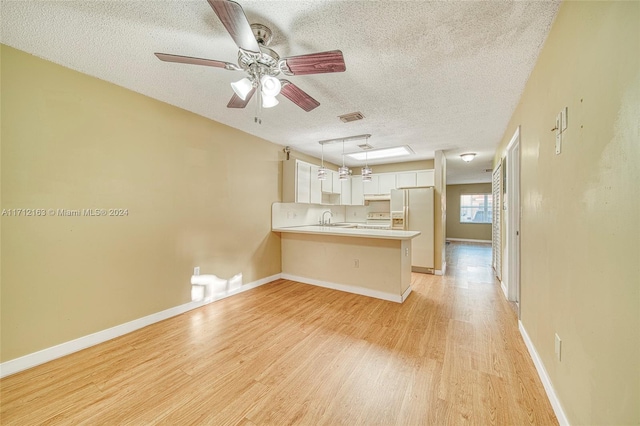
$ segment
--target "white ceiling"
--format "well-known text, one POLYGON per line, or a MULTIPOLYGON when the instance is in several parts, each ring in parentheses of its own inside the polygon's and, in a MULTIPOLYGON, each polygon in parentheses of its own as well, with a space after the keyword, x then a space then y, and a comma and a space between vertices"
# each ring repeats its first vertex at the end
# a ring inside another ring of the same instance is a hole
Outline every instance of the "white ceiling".
MULTIPOLYGON (((448 183, 489 182, 492 157, 521 94, 560 4, 556 1, 338 1, 334 0, 292 1, 239 0, 250 23, 261 23, 271 28, 275 36, 270 46, 282 57, 339 49, 343 52, 347 72, 286 77, 321 103, 319 107, 307 113, 281 95, 279 106, 262 111, 262 125, 254 123, 255 100, 244 109, 225 108, 233 93, 229 83, 242 78, 243 72, 200 66, 161 62, 152 53, 158 52, 237 62, 237 47, 206 0, 110 1, 1 1, 1 39, 2 43, 171 104, 304 153, 320 157, 319 141, 368 133, 374 148, 409 145, 416 155, 388 162, 432 159, 436 150, 446 151, 448 183), (365 120, 343 124, 336 116, 357 111, 363 112, 365 120), (474 162, 464 164, 458 156, 464 152, 479 153, 474 162)), ((342 144, 325 145, 325 159, 341 164, 342 144)), ((357 142, 346 142, 345 152, 358 151, 357 142)), ((359 167, 359 162, 347 161, 348 166, 359 167)))

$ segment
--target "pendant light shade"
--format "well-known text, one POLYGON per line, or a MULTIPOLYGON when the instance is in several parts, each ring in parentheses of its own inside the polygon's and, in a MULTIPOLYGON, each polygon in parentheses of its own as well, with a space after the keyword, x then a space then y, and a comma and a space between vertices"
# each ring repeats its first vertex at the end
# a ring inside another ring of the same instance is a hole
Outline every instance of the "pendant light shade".
POLYGON ((371 182, 372 180, 372 169, 367 166, 361 169, 363 170, 361 171, 362 175, 362 181, 365 182, 371 182))
POLYGON ((238 81, 231 83, 232 88, 237 96, 241 98, 242 100, 246 100, 247 95, 250 93, 253 88, 253 83, 246 77, 238 81))
POLYGON ((338 169, 339 176, 339 180, 347 180, 349 176, 349 171, 348 167, 344 166, 343 166, 338 169))

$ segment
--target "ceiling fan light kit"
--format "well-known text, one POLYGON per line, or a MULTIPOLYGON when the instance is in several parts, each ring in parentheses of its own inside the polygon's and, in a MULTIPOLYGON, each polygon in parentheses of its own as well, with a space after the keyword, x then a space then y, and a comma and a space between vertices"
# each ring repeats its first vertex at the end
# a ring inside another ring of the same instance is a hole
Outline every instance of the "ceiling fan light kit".
POLYGON ((247 96, 253 88, 253 83, 246 77, 238 81, 231 83, 231 86, 236 95, 242 100, 246 100, 247 96))
POLYGON ((234 71, 245 71, 249 76, 231 84, 234 94, 226 107, 231 108, 244 108, 258 89, 256 122, 261 122, 258 117, 260 107, 269 108, 278 104, 277 95, 281 94, 307 112, 319 107, 320 103, 290 81, 276 78, 281 73, 289 76, 341 72, 346 70, 342 52, 338 50, 281 58, 276 52, 267 47, 272 39, 272 31, 262 24, 249 24, 241 5, 231 0, 207 0, 214 11, 238 47, 238 66, 228 62, 161 53, 154 53, 161 61, 209 66, 234 71))

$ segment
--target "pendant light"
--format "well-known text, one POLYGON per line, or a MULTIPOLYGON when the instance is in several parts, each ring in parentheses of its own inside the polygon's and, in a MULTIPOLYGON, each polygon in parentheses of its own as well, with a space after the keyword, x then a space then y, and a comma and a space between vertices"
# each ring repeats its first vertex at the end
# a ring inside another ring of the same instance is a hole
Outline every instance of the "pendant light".
POLYGON ((319 180, 323 181, 327 179, 327 171, 325 167, 324 166, 324 162, 323 153, 324 145, 325 144, 321 143, 321 151, 322 153, 321 166, 318 170, 318 174, 317 176, 318 180, 319 180))
POLYGON ((348 179, 349 171, 348 167, 345 166, 344 161, 344 139, 342 142, 343 145, 342 150, 342 165, 338 170, 339 176, 339 180, 346 180, 348 179))
MULTIPOLYGON (((372 170, 368 165, 368 150, 365 150, 365 167, 363 167, 361 171, 362 179, 363 182, 371 182, 372 180, 372 170)), ((365 144, 368 145, 368 138, 367 136, 365 144)))

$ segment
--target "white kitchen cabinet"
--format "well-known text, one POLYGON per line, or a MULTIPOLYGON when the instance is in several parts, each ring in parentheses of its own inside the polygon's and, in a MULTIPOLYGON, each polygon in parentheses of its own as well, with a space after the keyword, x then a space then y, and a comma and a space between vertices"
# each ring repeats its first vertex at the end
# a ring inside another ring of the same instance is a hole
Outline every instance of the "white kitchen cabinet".
POLYGON ((417 177, 416 186, 421 187, 429 186, 433 186, 435 185, 435 181, 434 170, 423 170, 417 172, 417 177))
POLYGON ((413 171, 411 172, 400 172, 396 174, 396 188, 411 188, 417 186, 417 172, 413 171))
POLYGON ((351 189, 351 205, 364 205, 364 196, 363 187, 364 183, 362 181, 362 176, 353 176, 350 181, 351 189))
POLYGON ((321 181, 317 178, 318 174, 319 166, 311 165, 310 170, 311 170, 310 179, 310 203, 314 204, 318 204, 322 203, 322 198, 321 181))
POLYGON ((352 205, 352 197, 351 182, 353 178, 348 178, 350 179, 340 181, 341 183, 341 189, 340 204, 343 205, 352 205))
POLYGON ((396 188, 396 174, 394 173, 379 174, 379 186, 378 190, 379 190, 378 194, 390 194, 391 190, 396 188))
POLYGON ((379 194, 378 190, 379 182, 379 175, 372 175, 372 180, 368 182, 362 182, 363 190, 363 194, 366 195, 372 195, 379 194))
POLYGON ((321 191, 325 193, 332 193, 333 191, 333 182, 332 173, 334 173, 330 170, 326 170, 326 179, 322 181, 321 182, 321 191))
POLYGON ((297 168, 296 191, 296 203, 310 203, 310 187, 311 165, 307 163, 301 162, 297 162, 296 166, 297 168))
POLYGON ((337 172, 333 172, 331 173, 332 181, 332 190, 331 192, 335 194, 340 194, 342 190, 342 187, 341 182, 339 178, 339 174, 337 172))

